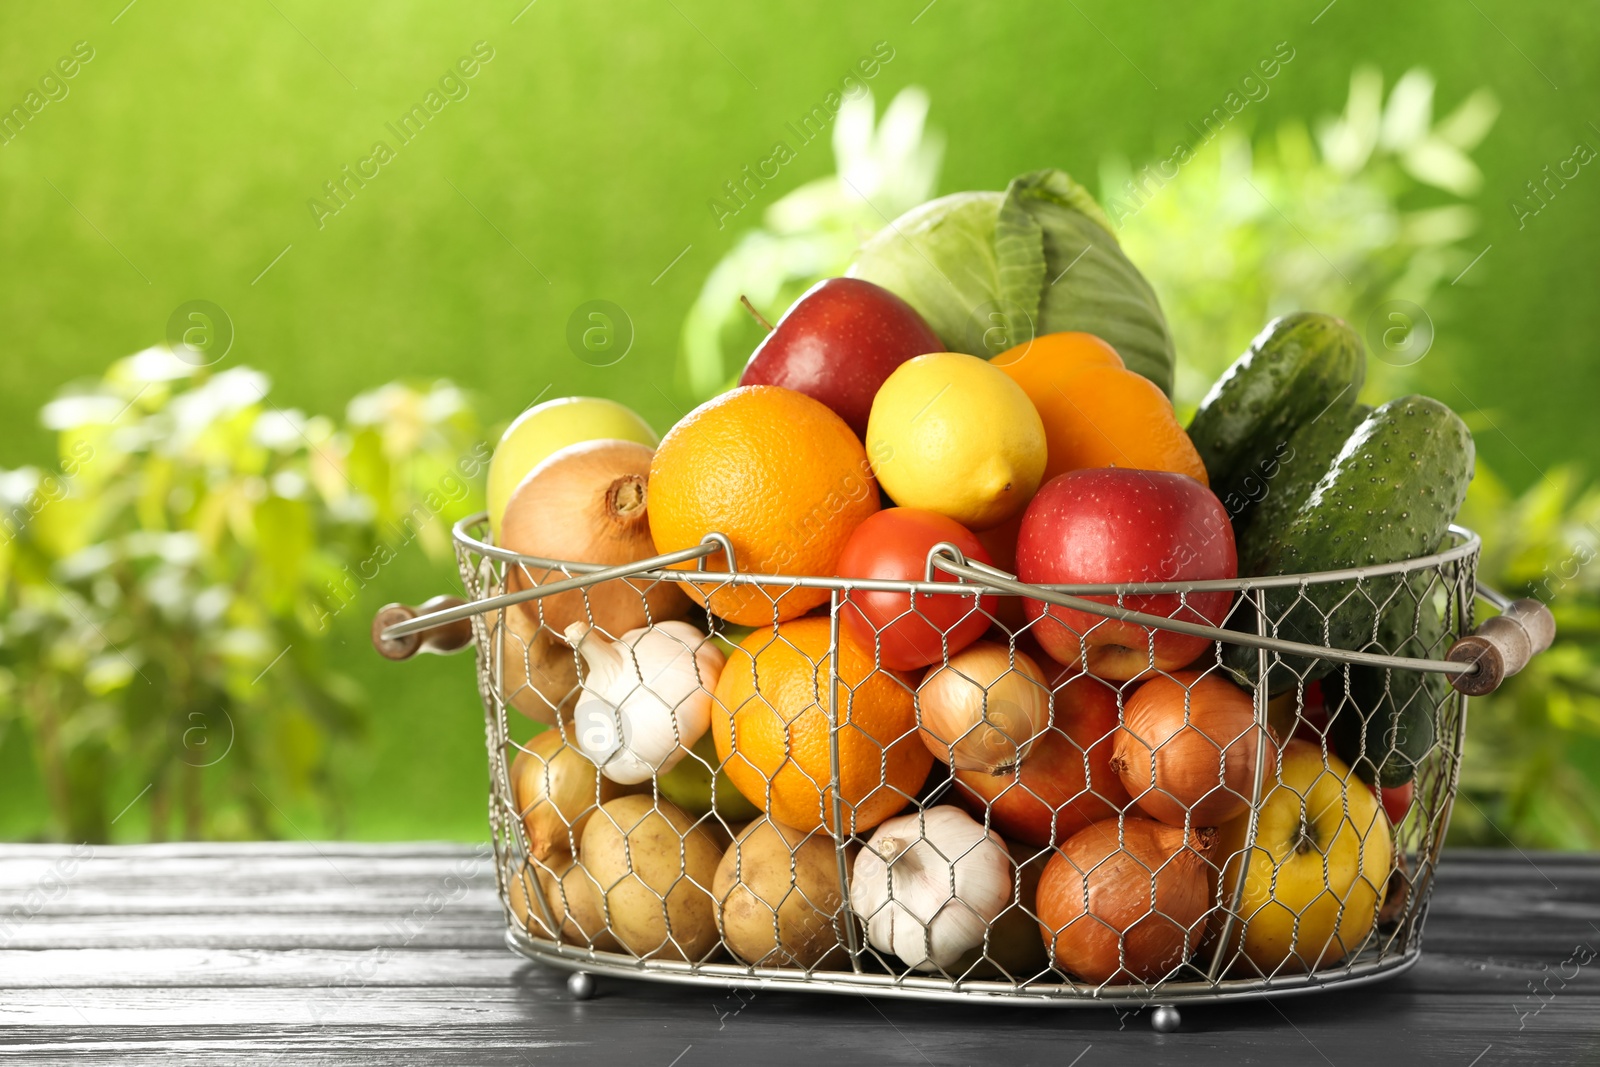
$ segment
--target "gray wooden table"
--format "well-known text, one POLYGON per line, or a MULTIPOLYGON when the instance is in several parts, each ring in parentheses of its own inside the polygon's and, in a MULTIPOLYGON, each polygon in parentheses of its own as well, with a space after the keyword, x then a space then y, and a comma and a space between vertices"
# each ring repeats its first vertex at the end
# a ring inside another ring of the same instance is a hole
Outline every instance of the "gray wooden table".
POLYGON ((1507 1063, 1594 1064, 1600 1049, 1600 857, 1461 852, 1447 855, 1427 927, 1427 955, 1413 971, 1380 986, 1259 1003, 1185 1009, 1182 1032, 1157 1036, 1144 1018, 1104 1009, 957 1007, 861 997, 701 990, 604 979, 592 1001, 574 1002, 561 975, 507 951, 487 853, 453 845, 244 844, 129 847, 0 846, 0 1059, 23 1062, 216 1063, 623 1063, 645 1067, 886 1064, 1106 1065, 1116 1063, 1427 1064, 1478 1067, 1507 1063))

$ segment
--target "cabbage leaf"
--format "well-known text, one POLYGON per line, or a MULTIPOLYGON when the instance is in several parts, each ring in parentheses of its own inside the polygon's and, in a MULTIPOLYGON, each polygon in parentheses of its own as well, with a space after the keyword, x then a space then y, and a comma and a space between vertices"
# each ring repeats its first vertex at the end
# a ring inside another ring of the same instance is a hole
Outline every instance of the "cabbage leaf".
POLYGON ((1121 249, 1109 223, 1089 193, 1062 170, 1045 169, 1016 177, 1003 194, 985 191, 959 193, 933 200, 901 216, 864 244, 848 272, 894 291, 920 312, 950 350, 988 357, 1034 336, 1063 331, 1091 332, 1114 346, 1129 368, 1148 378, 1171 395, 1175 350, 1154 290, 1121 249))

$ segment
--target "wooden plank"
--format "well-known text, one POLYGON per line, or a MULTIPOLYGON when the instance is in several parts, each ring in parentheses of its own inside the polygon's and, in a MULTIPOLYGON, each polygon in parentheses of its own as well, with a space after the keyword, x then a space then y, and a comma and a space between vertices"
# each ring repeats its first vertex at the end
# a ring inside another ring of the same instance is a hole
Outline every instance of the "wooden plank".
MULTIPOLYGON (((348 985, 427 985, 433 977, 442 985, 502 984, 529 963, 506 949, 495 930, 485 932, 484 945, 424 944, 390 941, 364 948, 153 947, 14 950, 0 952, 0 989, 225 986, 322 987, 348 985)), ((1527 993, 1527 983, 1542 983, 1567 957, 1563 954, 1547 958, 1493 958, 1432 952, 1407 976, 1407 987, 1418 993, 1450 995, 1462 993, 1527 993)), ((1573 981, 1566 995, 1600 997, 1600 981, 1590 983, 1573 981)))
MULTIPOLYGON (((0 854, 5 860, 27 858, 56 859, 91 849, 99 856, 128 858, 151 864, 167 862, 176 859, 213 858, 231 862, 243 857, 255 859, 276 857, 297 861, 320 854, 338 857, 385 859, 400 857, 452 858, 470 854, 487 845, 471 845, 447 841, 358 842, 353 841, 300 841, 172 842, 126 845, 103 845, 40 843, 0 843, 0 854)), ((1492 857, 1493 850, 1479 850, 1492 857)))
POLYGON ((481 1057, 483 1062, 633 1062, 667 1065, 692 1045, 695 1063, 819 1064, 831 1062, 1065 1064, 1092 1045, 1095 1063, 1148 1062, 1161 1052, 1190 1063, 1286 1062, 1468 1064, 1490 1048, 1499 1053, 1490 1062, 1580 1063, 1592 1057, 1600 1032, 1592 1002, 1554 1003, 1522 1031, 1500 997, 1455 997, 1423 1006, 1404 990, 1337 993, 1279 1003, 1186 1010, 1183 1034, 1151 1035, 1144 1015, 1120 1015, 1109 1010, 963 1009, 852 997, 818 999, 758 992, 739 1005, 688 991, 609 986, 593 1001, 575 1005, 541 981, 540 988, 489 992, 363 990, 316 1013, 305 995, 287 991, 198 990, 181 1005, 155 991, 124 991, 75 1004, 5 1006, 12 1056, 86 1044, 83 1051, 123 1057, 136 1048, 152 1059, 187 1047, 188 1058, 286 1055, 288 1063, 341 1055, 377 1054, 447 1052, 481 1057))
POLYGON ((120 850, 113 854, 90 851, 78 856, 12 856, 0 851, 0 909, 20 902, 31 893, 87 904, 133 898, 190 896, 256 898, 271 895, 359 894, 384 896, 409 895, 421 887, 433 888, 449 879, 464 879, 476 884, 493 884, 493 856, 485 851, 457 849, 435 855, 340 854, 324 850, 302 851, 294 855, 260 854, 175 856, 168 858, 143 857, 120 850))
POLYGON ((126 949, 227 947, 261 949, 363 949, 411 938, 410 943, 419 948, 504 948, 503 916, 497 903, 492 907, 446 909, 414 931, 399 926, 409 913, 399 911, 334 913, 288 912, 277 914, 174 914, 79 918, 43 915, 12 927, 10 940, 0 934, 0 943, 13 950, 122 948, 126 949))
POLYGON ((173 845, 110 849, 85 855, 64 846, 0 847, 0 949, 19 950, 125 948, 361 949, 399 941, 432 948, 458 946, 490 949, 503 946, 503 911, 495 894, 492 858, 485 846, 433 845, 250 845, 173 845))
POLYGON ((68 949, 0 952, 0 989, 47 988, 51 989, 170 988, 197 986, 313 988, 346 986, 503 985, 527 962, 507 950, 503 943, 471 947, 452 945, 443 951, 393 943, 361 950, 221 948, 68 949))
MULTIPOLYGON (((296 1063, 421 1062, 693 1064, 959 1063, 1070 1064, 1151 1063, 1170 1056, 1186 1063, 1300 1062, 1441 1064, 1592 1063, 1600 1046, 1600 963, 1562 967, 1576 943, 1600 946, 1600 862, 1591 857, 1473 853, 1447 855, 1427 923, 1429 951, 1413 971, 1381 986, 1258 1003, 1186 1008, 1184 1033, 1151 1035, 1145 1016, 1112 1011, 926 1004, 881 999, 674 987, 607 979, 594 1001, 573 1003, 559 973, 521 960, 502 947, 503 919, 487 860, 463 872, 474 850, 454 845, 279 845, 177 845, 97 851, 45 907, 0 931, 0 1050, 9 1062, 296 1063), (461 885, 442 885, 454 869, 461 885)), ((21 901, 70 850, 60 846, 0 846, 0 901, 21 901)))

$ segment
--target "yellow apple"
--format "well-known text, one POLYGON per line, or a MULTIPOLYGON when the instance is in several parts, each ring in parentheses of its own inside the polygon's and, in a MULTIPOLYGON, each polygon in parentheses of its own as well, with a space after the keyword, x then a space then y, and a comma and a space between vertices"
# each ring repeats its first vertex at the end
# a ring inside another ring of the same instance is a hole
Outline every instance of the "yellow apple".
MULTIPOLYGON (((1338 758, 1305 740, 1291 740, 1281 751, 1278 776, 1263 800, 1238 912, 1243 929, 1243 954, 1262 974, 1313 969, 1335 963, 1361 946, 1374 926, 1392 866, 1393 843, 1388 822, 1373 791, 1338 758)), ((1220 827, 1218 856, 1227 858, 1223 876, 1223 903, 1230 903, 1240 877, 1249 813, 1220 827)), ((1230 957, 1241 942, 1237 932, 1227 950, 1230 957)))
POLYGON ((566 397, 545 402, 525 411, 510 424, 496 448, 489 465, 486 494, 491 533, 498 538, 500 522, 506 505, 517 486, 532 469, 553 453, 572 444, 597 439, 618 439, 636 442, 653 448, 660 441, 652 428, 630 409, 612 400, 588 397, 566 397))

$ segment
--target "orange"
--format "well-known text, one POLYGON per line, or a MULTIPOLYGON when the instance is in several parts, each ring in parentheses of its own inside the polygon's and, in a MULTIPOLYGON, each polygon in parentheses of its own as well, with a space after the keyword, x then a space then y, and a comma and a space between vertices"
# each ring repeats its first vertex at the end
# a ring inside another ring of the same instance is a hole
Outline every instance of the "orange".
POLYGON ((1093 334, 1081 332, 1058 332, 1038 337, 994 356, 991 362, 1016 377, 1016 370, 1025 370, 1032 376, 1056 375, 1069 376, 1089 366, 1106 366, 1125 369, 1125 363, 1112 345, 1093 334))
MULTIPOLYGON (((834 828, 830 738, 827 702, 830 666, 828 618, 805 618, 753 633, 731 654, 716 686, 712 728, 721 767, 741 792, 775 821, 805 832, 834 828)), ((918 737, 912 675, 874 667, 872 656, 841 636, 838 690, 839 791, 846 832, 863 832, 900 811, 921 788, 932 766, 932 755, 918 737)))
POLYGON ((1115 467, 1182 473, 1208 485, 1208 475, 1196 449, 1179 423, 1170 400, 1153 382, 1127 369, 1112 346, 1090 333, 1066 332, 1046 335, 996 356, 992 362, 1019 384, 1033 402, 1045 426, 1047 458, 1043 481, 1075 469, 1115 467))
MULTIPOLYGON (((739 571, 766 574, 833 576, 842 547, 857 525, 879 509, 878 490, 862 443, 840 417, 816 399, 786 388, 760 385, 736 388, 699 406, 669 431, 654 454, 648 483, 650 528, 657 552, 667 553, 695 546, 711 531, 728 536, 739 571)), ((742 625, 768 625, 797 617, 829 599, 829 590, 752 585, 716 587, 686 586, 693 597, 719 616, 742 625)), ((727 562, 720 551, 705 560, 708 570, 725 571, 727 562)))

